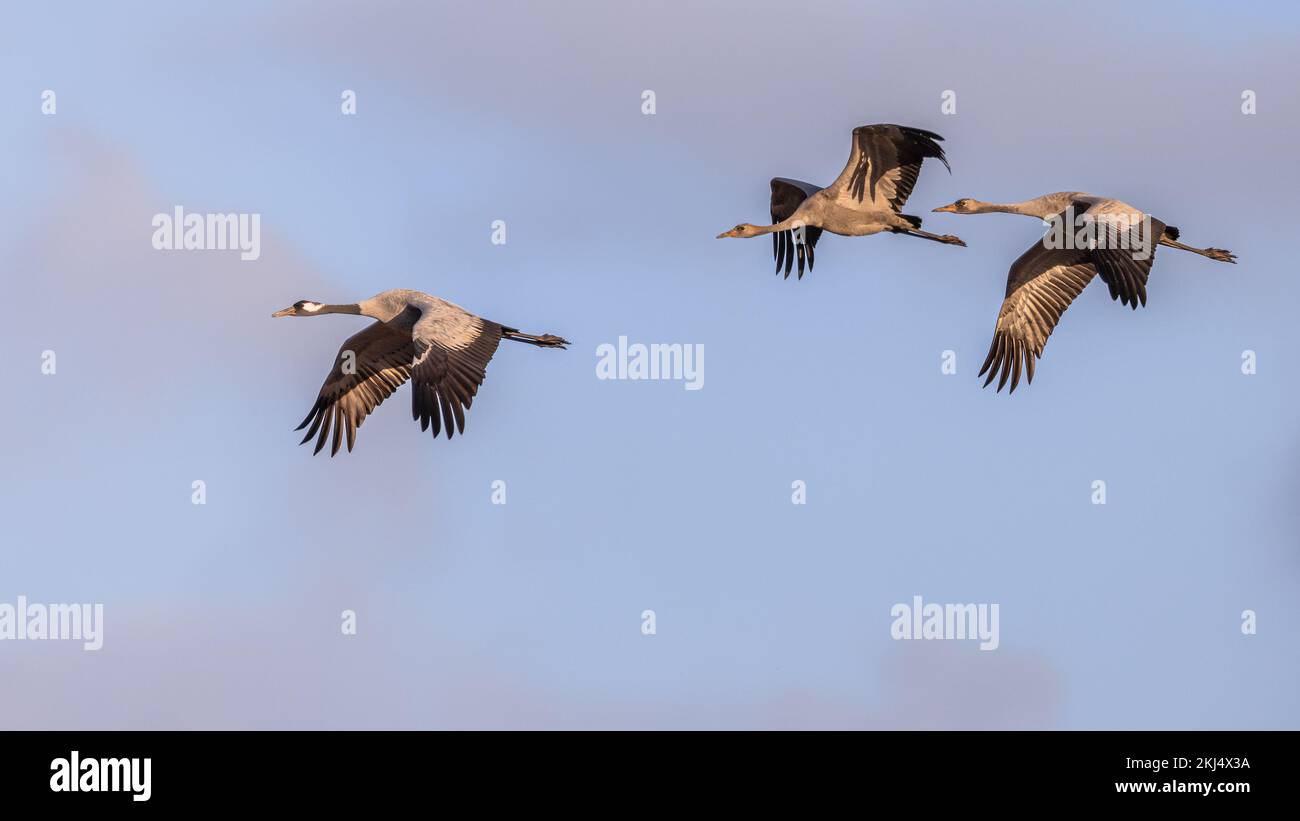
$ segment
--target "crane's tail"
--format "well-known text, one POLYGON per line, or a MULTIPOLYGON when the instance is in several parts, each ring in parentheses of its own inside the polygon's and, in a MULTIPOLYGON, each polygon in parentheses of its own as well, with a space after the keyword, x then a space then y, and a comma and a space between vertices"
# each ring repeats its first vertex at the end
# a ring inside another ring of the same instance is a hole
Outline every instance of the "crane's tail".
POLYGON ((555 348, 564 348, 571 343, 566 339, 552 334, 534 335, 526 334, 512 328, 502 327, 502 338, 525 343, 540 347, 555 348))

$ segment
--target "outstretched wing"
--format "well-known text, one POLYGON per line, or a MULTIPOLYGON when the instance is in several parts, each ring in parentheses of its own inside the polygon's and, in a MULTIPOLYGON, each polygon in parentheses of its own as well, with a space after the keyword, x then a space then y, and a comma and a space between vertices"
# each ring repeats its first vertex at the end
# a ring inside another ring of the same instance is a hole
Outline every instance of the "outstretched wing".
POLYGON ((1000 310, 992 343, 979 375, 989 374, 983 385, 987 387, 1000 372, 998 391, 1010 380, 1012 393, 1018 384, 1023 369, 1030 384, 1035 371, 1035 360, 1041 357, 1045 345, 1064 312, 1097 273, 1088 249, 1051 249, 1040 239, 1015 261, 1009 271, 1006 296, 1000 310))
POLYGON ((465 311, 457 306, 440 300, 422 308, 423 314, 413 328, 415 356, 412 366, 412 414, 426 431, 432 423, 434 437, 443 429, 449 439, 455 431, 464 432, 464 416, 485 377, 485 368, 495 352, 502 337, 501 326, 465 311))
POLYGON ((1142 211, 1117 200, 1099 198, 1091 201, 1084 200, 1074 203, 1076 217, 1081 214, 1084 221, 1092 223, 1090 235, 1095 238, 1096 246, 1092 251, 1092 258, 1102 279, 1108 286, 1111 297, 1136 310, 1139 304, 1146 305, 1146 286, 1158 243, 1165 230, 1165 223, 1145 215, 1142 211))
MULTIPOLYGON (((776 272, 780 273, 783 266, 787 280, 797 256, 798 262, 798 279, 802 278, 806 261, 810 273, 814 264, 814 248, 822 233, 822 228, 805 227, 801 243, 793 230, 772 233, 774 257, 776 261, 776 272)), ((773 225, 791 217, 802 203, 822 188, 809 183, 785 178, 772 178, 770 210, 773 225)))
POLYGON ((357 430, 369 414, 409 378, 415 349, 410 334, 396 330, 381 322, 376 322, 346 340, 337 353, 334 366, 322 385, 315 404, 297 430, 310 426, 300 445, 318 435, 314 453, 319 453, 332 432, 331 457, 339 451, 344 432, 348 451, 352 450, 357 430))
POLYGON ((940 143, 942 137, 930 131, 898 125, 880 124, 854 128, 850 157, 839 177, 828 187, 839 205, 856 209, 887 210, 899 212, 914 188, 923 160, 928 157, 939 159, 951 171, 940 143))

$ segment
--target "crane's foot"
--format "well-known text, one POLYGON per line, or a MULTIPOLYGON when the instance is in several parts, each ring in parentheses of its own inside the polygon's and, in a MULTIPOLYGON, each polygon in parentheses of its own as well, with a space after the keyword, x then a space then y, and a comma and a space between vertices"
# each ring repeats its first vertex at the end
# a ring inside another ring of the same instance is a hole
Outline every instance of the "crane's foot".
POLYGON ((947 244, 952 244, 964 247, 966 247, 966 243, 958 237, 953 235, 944 235, 940 237, 940 241, 941 241, 947 244))
POLYGON ((1216 260, 1236 264, 1236 256, 1227 250, 1214 248, 1206 248, 1205 255, 1210 258, 1216 260))

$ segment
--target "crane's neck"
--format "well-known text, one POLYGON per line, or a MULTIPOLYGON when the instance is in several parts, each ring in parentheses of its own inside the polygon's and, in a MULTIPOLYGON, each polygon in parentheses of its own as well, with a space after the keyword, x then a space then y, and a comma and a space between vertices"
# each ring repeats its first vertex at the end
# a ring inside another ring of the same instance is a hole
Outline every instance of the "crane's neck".
POLYGON ((311 311, 311 315, 332 314, 344 314, 363 315, 365 312, 360 304, 324 304, 315 310, 311 311))
POLYGON ((1041 219, 1049 216, 1048 211, 1043 207, 1039 199, 1020 202, 1006 203, 988 203, 982 202, 974 203, 968 206, 970 213, 980 214, 993 213, 1006 213, 1037 217, 1041 219))
POLYGON ((796 219, 794 216, 772 225, 758 226, 752 226, 753 236, 775 233, 783 231, 792 230, 797 227, 801 227, 805 228, 812 227, 802 218, 796 219))
POLYGON ((1019 202, 1005 203, 989 203, 974 201, 968 207, 970 213, 1008 213, 1034 217, 1042 220, 1046 220, 1060 213, 1078 198, 1088 196, 1079 192, 1058 192, 1019 202))

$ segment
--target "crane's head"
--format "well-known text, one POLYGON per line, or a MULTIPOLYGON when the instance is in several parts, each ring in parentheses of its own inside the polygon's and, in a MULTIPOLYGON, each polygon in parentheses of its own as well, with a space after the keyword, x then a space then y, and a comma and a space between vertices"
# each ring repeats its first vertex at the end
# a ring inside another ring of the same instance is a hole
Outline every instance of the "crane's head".
POLYGON ((968 214, 977 213, 977 206, 983 204, 971 198, 961 198, 950 204, 933 209, 934 212, 941 212, 963 214, 968 214))
POLYGON ((759 235, 763 232, 757 226, 747 223, 742 223, 737 225, 733 228, 718 235, 716 238, 751 238, 759 235))
POLYGON ((274 318, 290 316, 311 316, 320 312, 324 305, 320 303, 308 300, 301 300, 286 308, 275 312, 271 315, 274 318))

